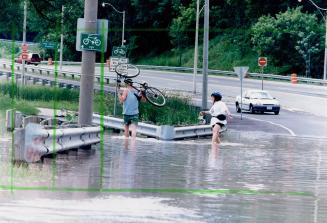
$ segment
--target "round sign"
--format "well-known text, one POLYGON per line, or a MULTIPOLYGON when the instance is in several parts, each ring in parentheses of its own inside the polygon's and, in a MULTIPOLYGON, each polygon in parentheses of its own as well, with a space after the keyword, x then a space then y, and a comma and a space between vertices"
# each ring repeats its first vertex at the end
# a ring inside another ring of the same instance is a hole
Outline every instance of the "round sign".
POLYGON ((28 58, 28 54, 27 53, 23 53, 22 55, 22 59, 25 60, 29 59, 28 58))
POLYGON ((22 44, 22 52, 27 52, 28 50, 28 45, 26 44, 22 44))
POLYGON ((265 57, 260 57, 258 60, 258 65, 262 67, 265 66, 267 66, 267 58, 265 57))

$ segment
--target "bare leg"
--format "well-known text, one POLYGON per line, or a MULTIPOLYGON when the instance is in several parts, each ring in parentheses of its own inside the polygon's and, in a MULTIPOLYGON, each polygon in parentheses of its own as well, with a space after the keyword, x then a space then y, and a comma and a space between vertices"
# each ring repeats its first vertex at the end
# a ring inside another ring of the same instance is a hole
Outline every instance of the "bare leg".
POLYGON ((125 125, 124 128, 124 134, 127 139, 129 136, 129 125, 125 125))
POLYGON ((213 129, 212 143, 214 144, 215 143, 219 144, 220 142, 219 134, 220 128, 220 126, 216 124, 213 129))
POLYGON ((136 132, 137 134, 136 130, 137 126, 135 124, 131 124, 132 140, 133 139, 137 138, 136 137, 136 132))

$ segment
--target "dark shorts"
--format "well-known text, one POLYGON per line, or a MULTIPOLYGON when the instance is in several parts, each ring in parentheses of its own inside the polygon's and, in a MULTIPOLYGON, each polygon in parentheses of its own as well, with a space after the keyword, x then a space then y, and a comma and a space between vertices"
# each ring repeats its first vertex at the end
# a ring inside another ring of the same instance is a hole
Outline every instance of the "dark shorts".
POLYGON ((225 126, 225 125, 221 123, 216 123, 216 124, 211 127, 214 128, 215 126, 215 125, 219 125, 221 129, 222 128, 225 126))
POLYGON ((135 115, 124 115, 124 123, 125 125, 136 124, 137 126, 139 119, 139 115, 137 114, 135 115))

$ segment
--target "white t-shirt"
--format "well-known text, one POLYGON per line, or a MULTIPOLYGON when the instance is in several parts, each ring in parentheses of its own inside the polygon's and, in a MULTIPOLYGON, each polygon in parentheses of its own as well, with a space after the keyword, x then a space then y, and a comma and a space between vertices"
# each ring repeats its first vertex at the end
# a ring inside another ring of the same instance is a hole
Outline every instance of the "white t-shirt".
POLYGON ((223 120, 223 121, 218 119, 217 116, 221 114, 228 116, 229 115, 229 111, 225 103, 221 101, 216 101, 218 102, 215 102, 209 111, 209 113, 212 117, 210 123, 211 127, 212 126, 218 123, 220 123, 225 125, 227 124, 227 120, 223 120))

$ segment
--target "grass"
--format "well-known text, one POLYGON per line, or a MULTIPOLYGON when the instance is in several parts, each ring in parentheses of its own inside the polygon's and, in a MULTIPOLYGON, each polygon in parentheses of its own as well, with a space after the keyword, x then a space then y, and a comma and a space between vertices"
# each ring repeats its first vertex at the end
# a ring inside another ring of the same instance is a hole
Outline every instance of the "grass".
MULTIPOLYGON (((19 87, 15 85, 11 85, 7 83, 0 84, 0 110, 15 109, 27 115, 35 115, 39 113, 37 107, 53 109, 55 102, 57 108, 73 111, 78 111, 79 95, 78 91, 71 89, 62 89, 49 87, 35 86, 29 86, 19 87), (12 100, 12 96, 14 96, 14 100, 12 100)), ((168 125, 183 126, 197 123, 199 110, 198 108, 191 105, 190 98, 180 98, 176 96, 167 97, 167 102, 165 106, 159 108, 145 102, 140 104, 140 120, 144 122, 160 125, 168 125)), ((93 102, 93 106, 94 112, 100 113, 101 110, 104 115, 108 115, 112 116, 114 113, 114 96, 110 94, 106 95, 103 101, 100 94, 95 94, 93 102)), ((122 118, 122 106, 118 101, 117 106, 117 116, 122 118)))
POLYGON ((9 96, 5 95, 1 95, 0 98, 0 110, 4 111, 10 109, 14 109, 23 113, 27 115, 37 115, 39 112, 39 110, 27 101, 23 100, 18 100, 12 101, 12 100, 9 96))
MULTIPOLYGON (((258 53, 254 51, 252 47, 248 44, 249 40, 247 40, 249 37, 247 30, 230 30, 213 39, 210 40, 209 47, 209 69, 224 70, 232 71, 234 66, 249 66, 249 72, 260 72, 260 68, 258 66, 258 53)), ((136 61, 137 64, 165 66, 172 66, 193 67, 194 61, 194 46, 192 46, 183 50, 181 64, 179 64, 179 54, 176 54, 177 50, 168 51, 156 56, 150 55, 136 61)), ((264 69, 264 73, 285 74, 290 67, 275 67, 270 63, 270 59, 268 56, 268 66, 264 69)), ((199 45, 198 69, 202 67, 202 53, 203 49, 202 45, 199 45)))

